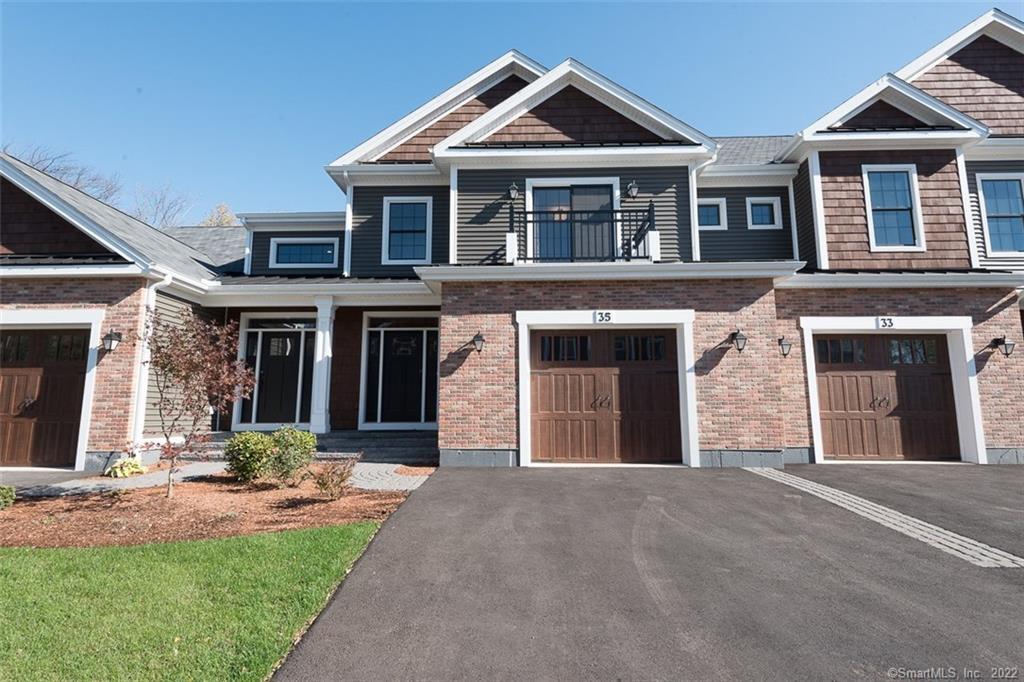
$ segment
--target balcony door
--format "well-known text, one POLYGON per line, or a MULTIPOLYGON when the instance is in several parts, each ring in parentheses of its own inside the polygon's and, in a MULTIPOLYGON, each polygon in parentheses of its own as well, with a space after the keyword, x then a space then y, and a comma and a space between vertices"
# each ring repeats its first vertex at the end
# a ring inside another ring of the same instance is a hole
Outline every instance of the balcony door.
POLYGON ((599 184, 595 185, 575 185, 563 187, 539 187, 533 189, 532 235, 529 235, 532 260, 543 262, 612 261, 618 256, 614 212, 613 189, 611 185, 599 184))

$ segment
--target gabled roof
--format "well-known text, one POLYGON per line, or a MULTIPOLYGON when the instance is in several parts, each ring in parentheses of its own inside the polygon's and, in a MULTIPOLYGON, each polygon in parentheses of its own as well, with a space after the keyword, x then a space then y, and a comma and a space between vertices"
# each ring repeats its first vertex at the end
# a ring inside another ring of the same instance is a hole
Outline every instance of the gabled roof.
POLYGON ((1024 22, 996 8, 985 13, 932 48, 897 71, 895 75, 904 80, 910 82, 982 35, 986 35, 1020 52, 1024 52, 1024 22))
POLYGON ((202 280, 211 277, 212 271, 200 264, 207 259, 204 254, 164 233, 19 160, 11 155, 0 152, 0 174, 109 250, 147 270, 153 268, 193 280, 202 280))
POLYGON ((513 74, 531 83, 547 71, 544 67, 516 50, 511 50, 472 74, 393 124, 333 161, 327 168, 340 167, 375 160, 457 108, 513 74))
POLYGON ((436 145, 434 149, 435 158, 451 154, 453 149, 478 143, 568 86, 576 88, 665 139, 688 145, 701 146, 712 152, 718 147, 714 139, 634 94, 583 64, 569 58, 503 102, 436 145))

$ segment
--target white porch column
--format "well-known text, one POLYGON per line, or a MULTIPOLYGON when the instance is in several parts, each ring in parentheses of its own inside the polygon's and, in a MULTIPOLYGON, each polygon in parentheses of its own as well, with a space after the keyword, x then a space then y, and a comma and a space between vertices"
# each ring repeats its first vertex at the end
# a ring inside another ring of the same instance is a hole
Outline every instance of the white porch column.
POLYGON ((334 307, 333 298, 328 296, 314 298, 317 309, 314 357, 311 392, 310 430, 314 433, 326 433, 330 431, 330 417, 329 412, 332 347, 333 341, 334 307))

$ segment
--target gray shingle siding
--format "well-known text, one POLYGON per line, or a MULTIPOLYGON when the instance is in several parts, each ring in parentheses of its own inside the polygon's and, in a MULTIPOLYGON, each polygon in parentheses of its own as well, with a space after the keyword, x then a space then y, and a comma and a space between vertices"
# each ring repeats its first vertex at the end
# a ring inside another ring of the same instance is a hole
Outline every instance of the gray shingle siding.
POLYGON ((989 161, 967 161, 966 168, 971 207, 971 227, 974 231, 975 243, 977 247, 980 265, 1001 268, 1024 268, 1024 254, 1001 254, 989 256, 987 252, 981 215, 981 208, 978 190, 977 174, 998 173, 1024 173, 1024 160, 993 160, 989 161))
POLYGON ((340 230, 274 231, 253 231, 252 236, 251 267, 250 275, 312 275, 317 276, 332 275, 341 276, 343 271, 344 257, 344 232, 340 230), (333 268, 270 268, 270 246, 272 238, 309 238, 338 239, 338 266, 333 268))
POLYGON ((646 209, 652 201, 655 208, 655 223, 661 234, 663 260, 692 260, 689 212, 688 167, 678 167, 532 169, 460 170, 458 177, 458 260, 460 264, 500 263, 505 261, 504 242, 509 220, 507 189, 514 181, 521 191, 516 203, 516 211, 525 211, 526 178, 547 178, 618 177, 622 194, 621 209, 646 209), (640 189, 637 199, 629 199, 625 194, 626 187, 635 178, 640 189))
POLYGON ((726 198, 727 230, 700 230, 700 248, 702 261, 776 260, 791 259, 793 254, 788 187, 754 187, 702 188, 698 187, 698 198, 726 198), (746 197, 776 197, 781 199, 782 229, 749 229, 747 224, 746 197))
POLYGON ((796 176, 793 181, 795 208, 796 217, 799 258, 807 263, 806 268, 811 270, 818 269, 813 212, 813 205, 808 161, 804 160, 800 165, 796 176))
POLYGON ((350 204, 352 215, 352 240, 351 277, 377 277, 410 278, 415 277, 412 265, 382 265, 383 206, 385 197, 432 196, 432 263, 443 264, 449 261, 449 201, 450 187, 445 186, 392 186, 386 187, 358 186, 351 189, 350 204))

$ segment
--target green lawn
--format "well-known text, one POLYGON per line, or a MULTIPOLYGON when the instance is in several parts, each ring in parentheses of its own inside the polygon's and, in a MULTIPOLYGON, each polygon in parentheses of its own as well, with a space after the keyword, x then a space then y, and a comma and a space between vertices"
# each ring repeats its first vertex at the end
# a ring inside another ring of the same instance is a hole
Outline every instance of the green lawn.
POLYGON ((263 679, 288 650, 296 633, 316 614, 377 529, 375 522, 214 540, 121 547, 66 549, 0 549, 0 680, 217 679, 263 679))

